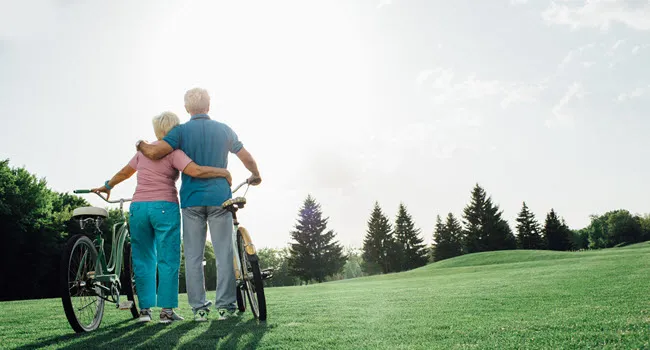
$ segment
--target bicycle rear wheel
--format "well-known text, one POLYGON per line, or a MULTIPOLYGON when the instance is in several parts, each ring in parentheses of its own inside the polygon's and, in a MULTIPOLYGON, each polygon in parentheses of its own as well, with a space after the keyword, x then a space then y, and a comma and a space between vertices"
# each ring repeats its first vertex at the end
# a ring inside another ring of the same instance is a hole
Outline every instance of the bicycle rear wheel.
POLYGON ((133 269, 131 248, 131 244, 128 240, 124 245, 124 252, 123 256, 124 260, 124 266, 121 277, 121 286, 122 290, 126 295, 128 300, 134 302, 130 309, 133 318, 139 318, 139 313, 137 303, 137 295, 135 287, 134 271, 133 269))
POLYGON ((97 251, 92 241, 81 233, 68 239, 60 264, 60 292, 65 313, 69 323, 75 332, 79 333, 92 331, 98 328, 102 320, 104 309, 104 300, 96 293, 102 293, 100 289, 94 289, 94 275, 97 263, 97 251))
MULTIPOLYGON (((244 272, 245 287, 251 309, 255 317, 261 321, 265 321, 267 317, 266 303, 261 273, 259 265, 258 256, 255 254, 250 255, 244 250, 240 257, 242 264, 242 268, 244 272)), ((242 228, 240 228, 237 233, 237 239, 239 243, 240 241, 243 248, 243 239, 241 233, 242 228)))

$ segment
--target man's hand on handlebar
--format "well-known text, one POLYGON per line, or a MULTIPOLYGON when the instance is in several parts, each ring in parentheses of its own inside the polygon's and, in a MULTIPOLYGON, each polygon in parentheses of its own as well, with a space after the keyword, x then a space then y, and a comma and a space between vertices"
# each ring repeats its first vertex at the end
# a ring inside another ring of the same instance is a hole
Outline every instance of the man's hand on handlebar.
POLYGON ((262 178, 258 175, 252 175, 247 179, 247 183, 250 185, 256 186, 260 184, 262 182, 262 178))
POLYGON ((107 201, 110 197, 110 194, 111 190, 108 190, 105 186, 101 186, 103 187, 91 189, 91 191, 98 194, 102 193, 106 193, 106 199, 107 201))

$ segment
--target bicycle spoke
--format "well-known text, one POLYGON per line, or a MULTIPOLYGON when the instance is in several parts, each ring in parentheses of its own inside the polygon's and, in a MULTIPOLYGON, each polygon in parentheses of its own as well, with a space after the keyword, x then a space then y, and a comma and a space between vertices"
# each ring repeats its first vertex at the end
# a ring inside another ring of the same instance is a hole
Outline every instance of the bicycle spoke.
POLYGON ((80 311, 86 308, 91 305, 96 303, 97 301, 98 300, 93 300, 93 301, 82 307, 78 309, 80 311))

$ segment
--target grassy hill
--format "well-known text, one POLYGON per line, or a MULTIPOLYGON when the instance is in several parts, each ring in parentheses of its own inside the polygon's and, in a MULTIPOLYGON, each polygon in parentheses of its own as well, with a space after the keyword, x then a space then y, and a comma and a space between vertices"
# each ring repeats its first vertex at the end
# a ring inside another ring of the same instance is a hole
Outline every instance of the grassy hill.
MULTIPOLYGON (((165 326, 156 323, 139 325, 130 320, 127 312, 108 308, 99 331, 81 336, 74 335, 67 323, 59 299, 0 303, 3 319, 0 323, 1 348, 172 348, 349 349, 643 349, 650 348, 650 242, 632 246, 587 252, 507 251, 473 254, 452 259, 404 273, 368 277, 307 286, 268 289, 269 318, 266 324, 257 324, 248 313, 237 319, 199 323, 187 321, 165 326)), ((190 320, 191 314, 183 294, 180 313, 190 320)))

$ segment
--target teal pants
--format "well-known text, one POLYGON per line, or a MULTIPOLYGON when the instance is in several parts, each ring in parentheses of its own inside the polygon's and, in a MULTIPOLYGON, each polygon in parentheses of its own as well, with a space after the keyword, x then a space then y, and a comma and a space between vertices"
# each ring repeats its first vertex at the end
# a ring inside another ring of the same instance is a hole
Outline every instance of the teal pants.
POLYGON ((157 306, 164 308, 178 308, 178 291, 180 260, 181 256, 180 247, 180 210, 177 203, 162 201, 153 202, 133 202, 130 206, 130 219, 129 223, 131 232, 132 258, 134 268, 136 292, 138 297, 138 304, 141 309, 157 306), (158 274, 158 287, 156 283, 156 270, 158 274))

